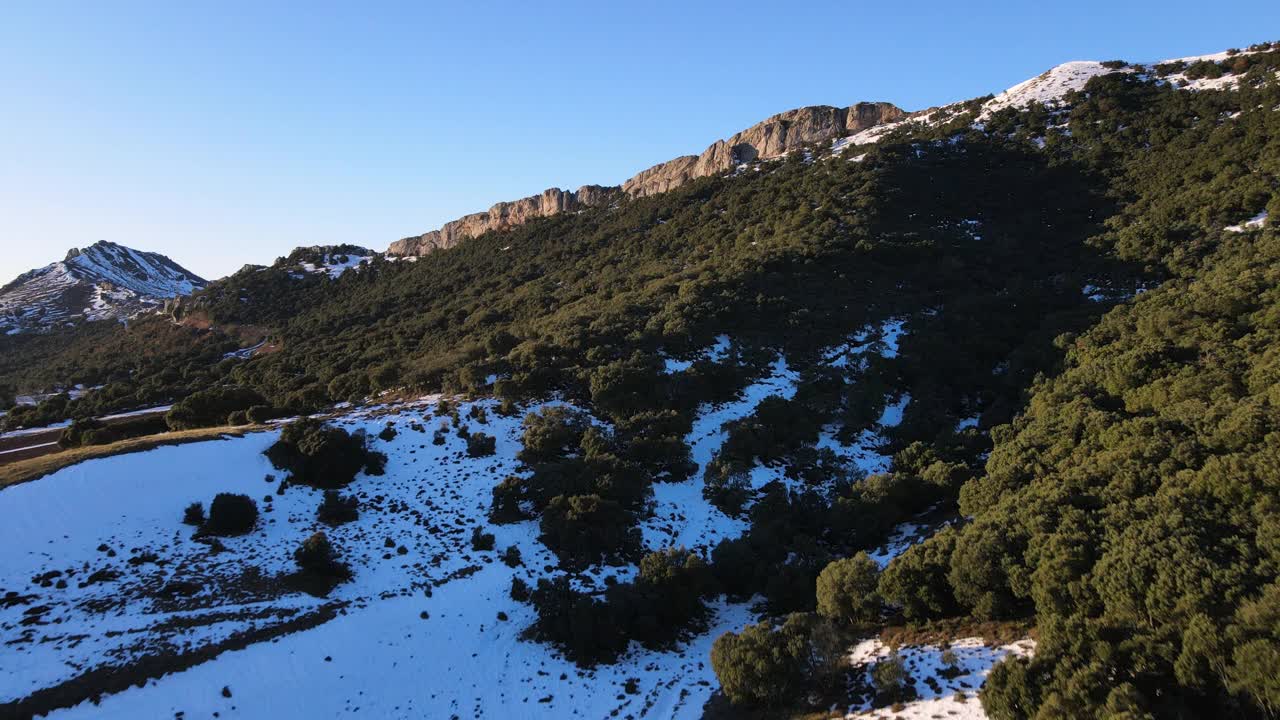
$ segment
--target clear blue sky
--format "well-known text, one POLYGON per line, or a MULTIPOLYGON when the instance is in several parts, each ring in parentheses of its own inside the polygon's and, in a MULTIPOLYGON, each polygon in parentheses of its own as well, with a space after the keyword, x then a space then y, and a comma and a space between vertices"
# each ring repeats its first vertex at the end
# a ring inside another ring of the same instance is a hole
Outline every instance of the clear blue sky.
POLYGON ((1066 60, 1085 59, 1147 60, 1217 51, 1280 37, 1280 2, 1241 0, 1220 11, 1207 2, 807 2, 483 3, 55 2, 9 1, 0 24, 0 282, 101 238, 167 254, 202 276, 219 277, 248 262, 267 263, 297 245, 352 242, 383 250, 391 240, 435 228, 445 220, 550 187, 619 182, 655 162, 690 153, 776 112, 797 106, 883 99, 913 110, 1001 90, 1066 60))

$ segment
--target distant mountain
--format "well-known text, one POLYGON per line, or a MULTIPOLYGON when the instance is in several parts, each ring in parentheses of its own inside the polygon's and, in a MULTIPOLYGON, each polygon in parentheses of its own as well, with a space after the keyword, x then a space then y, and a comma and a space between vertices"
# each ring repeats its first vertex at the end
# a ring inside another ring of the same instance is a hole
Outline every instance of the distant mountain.
POLYGON ((205 286, 206 281, 162 254, 135 250, 112 242, 100 241, 86 248, 70 250, 62 261, 26 272, 0 289, 0 332, 15 334, 19 332, 47 329, 57 324, 86 320, 122 319, 161 306, 166 299, 191 293, 205 286))

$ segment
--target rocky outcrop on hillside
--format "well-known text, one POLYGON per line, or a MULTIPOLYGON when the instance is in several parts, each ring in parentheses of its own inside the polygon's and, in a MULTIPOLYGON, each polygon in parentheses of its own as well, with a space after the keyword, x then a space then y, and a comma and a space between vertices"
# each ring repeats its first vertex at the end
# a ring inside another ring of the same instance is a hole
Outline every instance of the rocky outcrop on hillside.
POLYGON ((647 169, 624 183, 622 187, 629 196, 641 197, 670 190, 690 180, 722 172, 742 163, 775 158, 810 144, 828 142, 878 125, 903 119, 906 113, 890 103, 860 103, 850 107, 814 106, 791 110, 771 117, 725 140, 719 140, 698 156, 683 156, 647 169))
POLYGON ((692 180, 728 170, 741 163, 776 158, 810 144, 827 142, 856 133, 874 126, 903 119, 907 114, 891 103, 857 103, 849 107, 815 106, 800 108, 775 115, 725 140, 719 140, 699 155, 682 156, 642 171, 619 186, 586 185, 574 192, 552 188, 538 195, 494 205, 487 212, 471 214, 445 224, 441 229, 402 239, 391 244, 387 253, 394 256, 420 256, 439 249, 452 247, 465 238, 474 237, 489 231, 507 229, 535 219, 588 208, 606 206, 624 197, 642 197, 668 191, 692 180))
POLYGON ((454 246, 463 239, 477 236, 489 231, 506 229, 535 219, 592 207, 605 206, 621 198, 621 189, 616 186, 586 185, 573 192, 552 187, 537 195, 510 202, 497 203, 486 212, 471 214, 447 223, 441 229, 402 239, 391 244, 387 254, 401 256, 420 256, 435 250, 454 246))

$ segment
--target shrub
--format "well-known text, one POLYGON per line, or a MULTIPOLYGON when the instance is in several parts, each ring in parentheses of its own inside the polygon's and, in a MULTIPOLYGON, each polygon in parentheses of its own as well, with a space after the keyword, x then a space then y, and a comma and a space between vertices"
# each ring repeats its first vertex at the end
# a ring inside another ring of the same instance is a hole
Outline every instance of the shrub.
POLYGON ((666 410, 657 412, 646 412, 629 418, 625 430, 625 457, 650 470, 657 480, 677 482, 685 480, 696 470, 697 465, 692 462, 689 449, 684 437, 688 429, 688 421, 675 411, 666 410))
POLYGON ((715 459, 708 464, 704 472, 703 497, 725 514, 734 517, 741 515, 752 495, 752 489, 747 471, 734 470, 731 464, 722 461, 718 454, 715 459))
POLYGON ((519 566, 522 562, 521 553, 518 547, 513 545, 506 548, 502 555, 503 562, 509 567, 514 568, 519 566))
POLYGON ((296 421, 284 428, 279 440, 265 452, 275 468, 291 472, 290 481, 322 488, 338 488, 348 483, 362 470, 373 475, 381 474, 386 460, 383 454, 369 450, 363 434, 349 434, 343 429, 326 425, 320 421, 308 418, 296 421))
POLYGON ((81 447, 86 445, 99 444, 112 441, 106 438, 110 435, 104 425, 96 419, 87 418, 76 420, 62 431, 57 442, 60 447, 67 448, 81 447))
MULTIPOLYGON (((641 559, 638 575, 627 600, 633 609, 628 636, 649 646, 676 640, 681 632, 704 617, 706 610, 701 598, 713 587, 711 573, 705 562, 695 554, 679 549, 669 549, 647 554, 641 559)), ((616 593, 625 592, 624 586, 616 586, 616 593)))
POLYGON ((247 419, 252 423, 257 424, 263 424, 280 416, 280 412, 270 405, 253 405, 246 412, 247 419))
POLYGON ((493 551, 495 543, 495 536, 490 533, 484 533, 482 527, 477 526, 473 530, 471 538, 471 545, 473 550, 480 551, 493 551))
POLYGON ((245 534, 254 529, 258 515, 256 504, 251 498, 243 494, 218 493, 210 505, 208 516, 203 529, 207 533, 214 535, 229 536, 245 534))
POLYGON ((496 440, 493 436, 482 433, 473 433, 466 436, 467 452, 467 456, 474 458, 490 456, 495 454, 496 440))
POLYGON ((339 561, 336 552, 325 534, 321 532, 317 532, 304 540, 294 553, 294 559, 300 569, 304 573, 327 578, 346 578, 350 576, 350 570, 339 561))
POLYGON ((910 678, 902 658, 895 652, 875 663, 871 670, 871 679, 876 690, 878 702, 889 704, 901 702, 910 699, 911 689, 909 684, 910 678))
POLYGON ((541 540, 569 565, 583 566, 602 560, 609 560, 624 557, 639 543, 638 532, 632 526, 632 517, 615 501, 604 499, 597 495, 555 496, 544 510, 540 524, 541 540))
POLYGON ((635 353, 629 358, 598 366, 590 373, 589 384, 593 406, 611 417, 621 420, 653 408, 664 399, 665 393, 657 389, 662 387, 666 379, 661 363, 656 357, 635 353))
POLYGON ((712 566, 717 583, 732 599, 744 600, 754 593, 758 585, 755 575, 760 559, 748 536, 738 538, 727 538, 718 543, 712 552, 712 566))
POLYGON ((353 496, 342 497, 336 490, 325 490, 323 499, 317 510, 317 519, 321 522, 333 526, 357 520, 359 500, 353 496))
POLYGON ((747 626, 739 633, 727 633, 717 638, 712 647, 711 663, 725 696, 735 704, 777 707, 794 703, 803 692, 813 661, 809 631, 799 616, 793 616, 777 629, 767 622, 747 626))
POLYGON ((397 431, 395 427, 392 423, 388 422, 384 428, 378 434, 379 439, 385 441, 392 441, 397 435, 397 431))
POLYGON ((520 461, 529 465, 542 462, 554 462, 578 452, 583 435, 590 426, 589 418, 583 412, 560 406, 543 408, 540 412, 528 414, 524 420, 524 432, 522 438, 522 449, 517 456, 520 461))
POLYGON ((530 597, 530 589, 526 581, 519 577, 513 577, 509 594, 512 599, 518 602, 526 602, 530 597))
POLYGON ((877 590, 884 601, 899 608, 907 621, 916 622, 947 617, 958 613, 958 607, 948 578, 957 532, 948 526, 926 541, 913 546, 891 561, 880 576, 877 590))
POLYGON ((1189 65, 1184 72, 1185 77, 1191 80, 1204 79, 1213 79, 1220 78, 1224 74, 1222 68, 1218 63, 1208 60, 1200 60, 1189 65))
POLYGON ((749 417, 729 423, 726 427, 728 435, 717 458, 735 471, 749 471, 757 459, 766 464, 778 463, 801 447, 816 439, 819 428, 813 412, 797 401, 770 396, 763 399, 749 417))
POLYGON ((178 430, 221 425, 227 422, 231 412, 248 410, 252 406, 265 404, 265 399, 253 389, 237 386, 211 388, 193 393, 172 406, 166 415, 166 421, 171 429, 178 430))
POLYGON ((199 527, 205 523, 205 517, 204 508, 201 502, 193 502, 185 508, 182 523, 199 527))
POLYGON ((567 577, 561 576, 552 581, 541 579, 530 595, 530 600, 537 613, 537 619, 527 631, 529 637, 551 643, 563 651, 570 660, 585 666, 601 662, 612 662, 625 650, 629 641, 624 632, 626 621, 618 616, 618 608, 574 590, 567 577))
POLYGON ((489 515, 490 521, 497 524, 511 523, 526 520, 530 517, 521 506, 524 496, 523 480, 517 476, 509 476, 492 489, 493 498, 489 515))
POLYGON ((822 616, 847 623, 873 622, 879 618, 881 603, 877 590, 879 567, 864 551, 854 556, 829 563, 818 576, 816 586, 817 612, 822 616))

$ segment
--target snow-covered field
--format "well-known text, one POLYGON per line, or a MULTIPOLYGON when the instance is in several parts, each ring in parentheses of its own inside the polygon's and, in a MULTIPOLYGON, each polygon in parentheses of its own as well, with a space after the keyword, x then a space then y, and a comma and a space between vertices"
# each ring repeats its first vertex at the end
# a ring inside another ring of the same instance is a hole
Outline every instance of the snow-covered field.
MULTIPOLYGON (((508 597, 514 575, 531 581, 557 573, 555 557, 538 541, 535 521, 490 527, 486 520, 493 485, 515 470, 522 417, 499 417, 492 402, 482 402, 489 419, 463 422, 498 439, 495 456, 466 458, 464 441, 450 431, 443 446, 432 445, 432 432, 442 420, 431 415, 431 402, 400 409, 399 415, 351 414, 339 424, 376 433, 390 420, 399 432, 392 441, 372 441, 390 457, 385 476, 357 478, 347 490, 361 498, 360 518, 333 529, 315 521, 320 492, 294 486, 277 495, 278 479, 262 453, 277 437, 274 431, 90 461, 0 492, 0 513, 13 520, 0 527, 0 594, 10 593, 0 614, 0 663, 6 670, 0 702, 10 702, 106 665, 126 665, 148 655, 190 653, 249 631, 262 631, 336 611, 336 617, 308 629, 223 652, 207 662, 54 715, 60 717, 209 717, 333 716, 359 708, 378 717, 566 717, 607 717, 612 713, 697 718, 716 681, 707 661, 711 640, 754 619, 746 606, 716 603, 708 631, 672 653, 634 649, 615 665, 582 671, 543 645, 517 640, 534 611, 508 597), (262 515, 254 533, 224 540, 226 551, 215 553, 180 522, 184 506, 226 490, 256 497, 262 515), (287 591, 274 579, 292 569, 291 552, 303 538, 323 528, 356 574, 324 599, 287 591), (495 552, 474 552, 469 539, 478 525, 497 535, 495 552), (513 570, 498 559, 498 552, 518 546, 524 563, 513 570)), ((589 586, 611 574, 625 578, 633 568, 593 568, 578 581, 589 586)))

